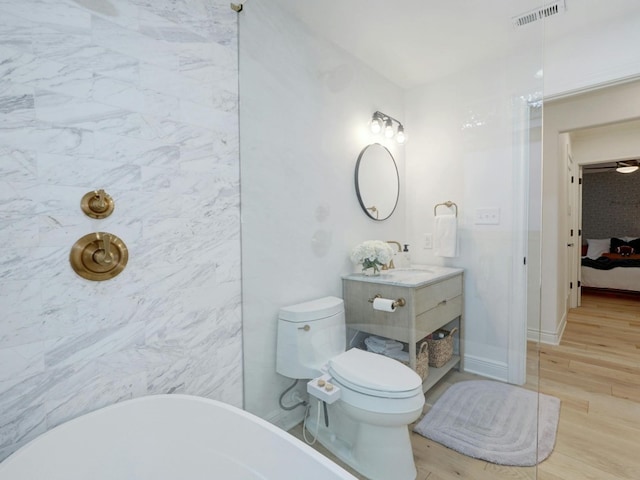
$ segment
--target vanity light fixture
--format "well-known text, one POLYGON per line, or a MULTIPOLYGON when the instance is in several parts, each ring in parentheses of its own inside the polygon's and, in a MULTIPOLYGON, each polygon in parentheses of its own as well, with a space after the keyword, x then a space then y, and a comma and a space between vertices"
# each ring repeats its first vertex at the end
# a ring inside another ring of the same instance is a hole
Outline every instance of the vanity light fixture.
POLYGON ((636 161, 632 162, 617 162, 616 171, 616 172, 625 174, 632 173, 638 170, 639 169, 638 162, 639 161, 636 161))
POLYGON ((371 133, 378 134, 383 132, 386 138, 392 138, 395 136, 396 141, 400 144, 405 144, 406 138, 403 125, 396 119, 377 110, 373 115, 370 125, 371 133), (393 123, 394 121, 398 124, 397 128, 394 132, 393 123))

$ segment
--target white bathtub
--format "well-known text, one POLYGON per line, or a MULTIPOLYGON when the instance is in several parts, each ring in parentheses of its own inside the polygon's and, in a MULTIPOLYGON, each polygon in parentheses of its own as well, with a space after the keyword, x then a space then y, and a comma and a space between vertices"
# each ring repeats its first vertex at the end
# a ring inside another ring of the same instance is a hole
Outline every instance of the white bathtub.
POLYGON ((298 479, 313 480, 356 479, 347 472, 302 442, 267 422, 245 411, 217 401, 186 395, 158 395, 139 398, 116 404, 74 419, 47 432, 24 446, 0 464, 0 480, 173 480, 298 479))

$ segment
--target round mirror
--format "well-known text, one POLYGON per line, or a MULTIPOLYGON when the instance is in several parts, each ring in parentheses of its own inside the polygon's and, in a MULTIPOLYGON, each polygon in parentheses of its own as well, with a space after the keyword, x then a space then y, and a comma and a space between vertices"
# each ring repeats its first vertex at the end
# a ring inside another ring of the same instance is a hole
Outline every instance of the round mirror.
POLYGON ((396 207, 399 195, 399 177, 395 160, 387 148, 380 144, 376 143, 367 146, 362 150, 358 158, 355 170, 355 184, 358 200, 364 212, 372 219, 380 221, 390 218, 396 207))

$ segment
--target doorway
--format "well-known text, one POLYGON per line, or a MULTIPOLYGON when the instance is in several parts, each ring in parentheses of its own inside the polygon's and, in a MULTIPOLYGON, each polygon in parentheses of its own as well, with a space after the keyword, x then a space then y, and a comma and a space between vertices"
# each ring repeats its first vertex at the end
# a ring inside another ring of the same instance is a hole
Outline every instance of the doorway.
MULTIPOLYGON (((571 141, 571 151, 574 163, 582 167, 613 160, 634 158, 640 151, 640 106, 630 100, 640 95, 640 80, 610 85, 584 93, 572 95, 545 102, 544 119, 543 172, 542 288, 540 332, 529 332, 529 339, 538 335, 543 343, 559 344, 567 319, 567 290, 571 284, 567 272, 567 237, 570 227, 565 213, 569 203, 569 193, 566 163, 562 161, 563 137, 571 141)), ((576 254, 576 264, 579 258, 576 254)))
POLYGON ((619 167, 635 165, 640 154, 640 147, 636 138, 640 133, 640 121, 635 120, 598 127, 578 130, 569 133, 567 143, 572 153, 568 158, 572 164, 572 175, 568 176, 567 195, 568 235, 575 234, 568 238, 567 264, 569 284, 573 286, 568 297, 567 309, 580 306, 582 286, 629 291, 638 289, 629 270, 620 268, 602 272, 595 267, 582 269, 582 257, 587 256, 587 263, 603 254, 609 254, 612 237, 629 241, 640 236, 640 227, 637 223, 634 204, 640 202, 640 170, 619 167), (593 152, 609 152, 610 158, 603 158, 593 152), (588 252, 582 252, 582 245, 588 245, 588 252), (569 244, 574 242, 576 247, 569 251, 569 244), (583 270, 586 276, 582 279, 583 270))

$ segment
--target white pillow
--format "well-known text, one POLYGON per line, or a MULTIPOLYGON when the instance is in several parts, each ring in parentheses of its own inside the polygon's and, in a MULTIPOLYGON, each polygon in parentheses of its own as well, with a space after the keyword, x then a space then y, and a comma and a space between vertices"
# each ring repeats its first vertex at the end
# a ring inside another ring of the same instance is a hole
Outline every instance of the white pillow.
POLYGON ((609 252, 610 248, 611 238, 605 239, 587 239, 588 246, 587 257, 592 259, 596 259, 600 257, 604 253, 609 252))

